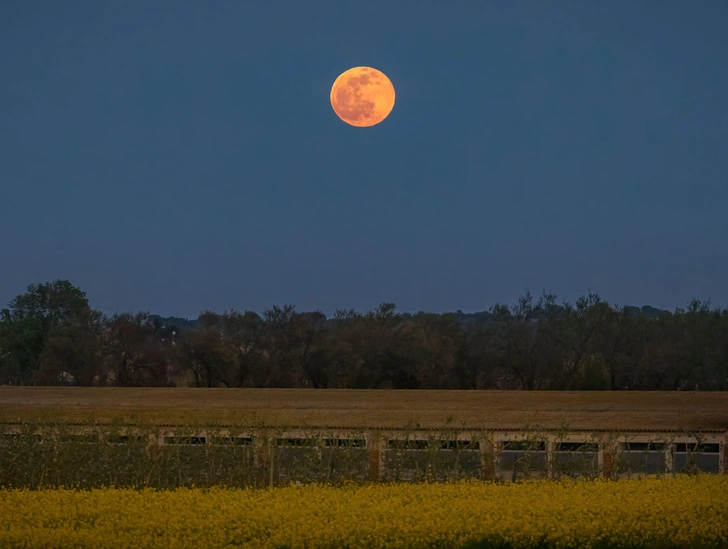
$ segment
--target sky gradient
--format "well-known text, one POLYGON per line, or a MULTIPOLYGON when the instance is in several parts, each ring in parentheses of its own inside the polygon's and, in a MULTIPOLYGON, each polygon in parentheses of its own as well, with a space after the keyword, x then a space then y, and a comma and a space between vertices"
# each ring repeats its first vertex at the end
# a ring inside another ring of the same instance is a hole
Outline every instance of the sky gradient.
POLYGON ((404 311, 480 311, 498 302, 514 303, 527 288, 537 295, 545 288, 570 301, 592 289, 610 302, 673 309, 694 297, 728 305, 728 1, 576 2, 286 1, 176 2, 7 2, 0 4, 0 307, 33 283, 66 278, 86 292, 93 306, 106 312, 139 310, 194 318, 204 309, 262 310, 274 304, 294 303, 299 310, 369 309, 386 300, 404 311), (391 79, 398 97, 390 118, 371 128, 353 128, 337 118, 328 102, 331 85, 340 73, 355 65, 375 66, 391 79))

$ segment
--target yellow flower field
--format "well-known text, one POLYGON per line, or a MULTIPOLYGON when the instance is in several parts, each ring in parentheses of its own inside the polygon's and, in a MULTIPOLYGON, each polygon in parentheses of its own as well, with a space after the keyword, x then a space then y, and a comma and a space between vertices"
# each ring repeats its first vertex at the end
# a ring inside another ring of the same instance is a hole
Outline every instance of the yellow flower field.
POLYGON ((333 487, 323 486, 294 486, 269 490, 185 489, 170 491, 99 489, 85 492, 70 490, 0 490, 0 547, 183 547, 310 548, 541 547, 567 548, 584 547, 718 547, 728 545, 728 476, 703 475, 627 481, 540 482, 511 484, 464 482, 453 484, 410 484, 333 487))

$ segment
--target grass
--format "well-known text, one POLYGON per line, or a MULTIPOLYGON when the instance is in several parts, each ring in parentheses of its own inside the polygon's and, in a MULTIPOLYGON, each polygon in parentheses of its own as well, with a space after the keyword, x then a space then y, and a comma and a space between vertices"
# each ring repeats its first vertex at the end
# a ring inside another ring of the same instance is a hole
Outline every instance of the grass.
POLYGON ((117 419, 124 423, 250 425, 278 427, 369 428, 400 428, 411 426, 427 429, 449 427, 467 429, 521 429, 526 425, 555 430, 565 425, 574 430, 699 430, 728 431, 728 394, 716 392, 619 392, 399 390, 160 388, 4 387, 0 388, 0 425, 49 419, 71 423, 108 422, 117 419))

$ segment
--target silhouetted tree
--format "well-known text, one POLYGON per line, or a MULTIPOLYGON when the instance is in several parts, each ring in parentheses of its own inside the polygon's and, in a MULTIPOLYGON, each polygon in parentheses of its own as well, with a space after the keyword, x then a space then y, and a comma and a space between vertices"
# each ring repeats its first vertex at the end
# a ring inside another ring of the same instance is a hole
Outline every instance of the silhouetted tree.
POLYGON ((202 325, 201 329, 186 333, 179 343, 177 353, 178 359, 183 367, 188 369, 193 375, 196 386, 215 387, 221 385, 229 387, 235 385, 238 369, 236 348, 230 338, 225 337, 224 327, 222 317, 210 311, 205 311, 201 316, 202 325))
POLYGON ((234 381, 236 387, 254 386, 260 386, 265 366, 264 362, 267 356, 264 339, 264 325, 261 317, 253 312, 247 311, 243 313, 233 310, 229 313, 223 314, 222 319, 225 332, 230 339, 236 351, 236 361, 237 371, 234 381))
POLYGON ((51 336, 58 338, 66 336, 59 335, 63 326, 73 324, 77 327, 92 316, 85 293, 63 280, 57 280, 50 283, 29 285, 25 294, 17 295, 0 314, 0 377, 3 381, 19 385, 39 383, 41 377, 48 383, 49 367, 46 361, 45 370, 41 375, 42 362, 47 343, 51 336))
POLYGON ((197 386, 432 389, 621 390, 728 390, 728 309, 710 309, 710 303, 695 300, 671 313, 650 307, 612 306, 591 291, 574 302, 557 304, 555 294, 545 291, 536 302, 528 291, 513 307, 499 304, 484 312, 443 314, 397 312, 395 303, 383 303, 371 311, 337 310, 330 320, 320 311, 298 313, 293 305, 273 306, 260 316, 252 311, 203 312, 198 319, 163 318, 142 313, 123 313, 106 317, 90 308, 85 294, 65 280, 31 286, 0 312, 0 382, 16 384, 58 384, 147 386, 191 383, 197 386))
POLYGON ((99 374, 99 383, 123 386, 163 386, 167 384, 167 375, 168 357, 161 340, 158 335, 162 330, 161 326, 155 326, 148 313, 124 313, 112 315, 104 321, 104 349, 106 360, 106 366, 99 374))

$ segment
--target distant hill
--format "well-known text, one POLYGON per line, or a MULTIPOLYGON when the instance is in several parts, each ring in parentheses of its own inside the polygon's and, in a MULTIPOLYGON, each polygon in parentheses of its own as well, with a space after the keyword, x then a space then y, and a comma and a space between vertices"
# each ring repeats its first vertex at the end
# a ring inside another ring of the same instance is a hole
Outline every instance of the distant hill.
MULTIPOLYGON (((200 318, 194 319, 188 319, 177 317, 163 317, 159 315, 150 315, 151 322, 158 322, 159 325, 169 327, 174 326, 178 328, 180 333, 197 329, 201 324, 200 318)), ((462 326, 467 329, 475 327, 479 325, 486 324, 492 320, 493 314, 487 311, 476 312, 472 313, 465 313, 458 309, 456 312, 452 313, 462 326)), ((631 313, 638 316, 642 316, 650 318, 658 318, 663 316, 673 314, 669 311, 655 308, 648 305, 640 307, 634 306, 625 306, 631 313)), ((404 313, 404 317, 415 318, 423 312, 421 312, 416 314, 404 313)), ((546 316, 546 311, 542 311, 541 314, 536 314, 536 318, 542 318, 546 316)))
POLYGON ((659 317, 673 314, 669 311, 659 309, 646 305, 641 308, 634 306, 627 306, 627 308, 632 314, 636 315, 645 316, 651 318, 659 318, 659 317))
POLYGON ((190 320, 178 317, 162 317, 159 315, 150 315, 150 319, 153 323, 157 323, 161 326, 170 327, 174 326, 178 328, 180 333, 197 329, 200 324, 199 318, 197 319, 190 320))

